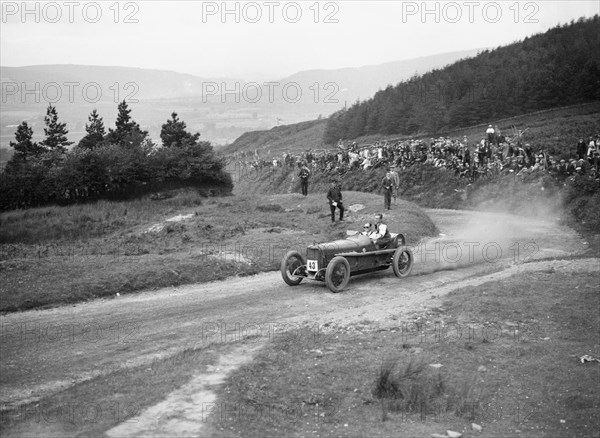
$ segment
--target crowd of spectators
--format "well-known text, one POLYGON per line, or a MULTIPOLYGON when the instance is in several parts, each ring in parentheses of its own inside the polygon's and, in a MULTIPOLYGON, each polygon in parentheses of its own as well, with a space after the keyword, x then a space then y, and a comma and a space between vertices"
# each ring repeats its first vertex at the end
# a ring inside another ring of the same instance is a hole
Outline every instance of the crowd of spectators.
POLYGON ((328 150, 309 150, 295 154, 285 153, 279 158, 260 159, 258 151, 250 152, 246 151, 233 154, 232 158, 240 167, 251 167, 255 170, 291 166, 299 169, 303 164, 307 165, 312 175, 316 173, 337 171, 341 175, 353 169, 367 170, 381 167, 394 168, 399 174, 418 163, 453 170, 457 176, 468 178, 470 182, 489 175, 508 174, 522 175, 535 172, 548 172, 562 179, 579 174, 595 179, 600 179, 600 134, 590 138, 587 142, 580 138, 576 148, 578 156, 567 159, 559 159, 541 150, 534 150, 529 143, 522 144, 520 134, 510 137, 502 135, 490 125, 485 134, 476 144, 469 143, 466 136, 462 138, 439 137, 427 140, 419 139, 388 140, 370 144, 361 144, 339 140, 336 151, 328 150))

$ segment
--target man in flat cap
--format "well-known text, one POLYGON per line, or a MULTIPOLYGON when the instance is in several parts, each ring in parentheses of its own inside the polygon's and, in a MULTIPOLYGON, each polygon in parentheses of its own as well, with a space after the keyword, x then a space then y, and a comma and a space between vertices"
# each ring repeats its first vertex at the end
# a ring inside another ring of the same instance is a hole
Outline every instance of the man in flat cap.
POLYGON ((336 207, 340 210, 340 215, 339 220, 343 222, 344 208, 342 201, 341 185, 334 179, 332 179, 330 187, 327 194, 327 198, 329 202, 331 213, 331 219, 332 223, 335 222, 335 213, 336 207))

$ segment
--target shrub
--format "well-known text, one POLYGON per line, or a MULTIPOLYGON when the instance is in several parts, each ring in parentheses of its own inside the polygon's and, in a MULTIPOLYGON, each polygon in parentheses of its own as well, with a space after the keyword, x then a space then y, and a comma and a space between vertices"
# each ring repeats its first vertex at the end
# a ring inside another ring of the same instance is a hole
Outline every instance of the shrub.
POLYGON ((452 410, 457 416, 472 419, 480 408, 483 395, 483 387, 479 386, 474 380, 465 380, 452 386, 439 369, 434 370, 423 362, 411 358, 406 364, 400 366, 398 360, 388 360, 383 363, 375 380, 372 394, 382 402, 382 420, 387 419, 387 411, 411 413, 419 413, 422 418, 429 414, 439 413, 440 407, 447 411, 452 410))
MULTIPOLYGON (((193 187, 215 195, 230 193, 233 187, 230 175, 224 171, 224 161, 215 155, 210 144, 206 142, 175 148, 163 148, 155 151, 150 143, 146 142, 128 147, 109 144, 102 145, 93 149, 77 148, 58 159, 50 153, 41 156, 39 160, 14 163, 8 163, 6 171, 0 174, 0 210, 8 210, 18 208, 27 208, 50 204, 64 204, 101 199, 125 199, 137 197, 169 187, 193 187)), ((188 199, 188 205, 200 205, 196 200, 188 199)))

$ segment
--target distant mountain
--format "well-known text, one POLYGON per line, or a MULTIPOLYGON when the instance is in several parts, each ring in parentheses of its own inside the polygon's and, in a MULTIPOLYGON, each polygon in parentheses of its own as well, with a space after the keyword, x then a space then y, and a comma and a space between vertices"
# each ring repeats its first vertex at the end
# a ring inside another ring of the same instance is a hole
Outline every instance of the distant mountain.
MULTIPOLYGON (((209 83, 215 83, 220 84, 224 82, 229 85, 235 82, 244 82, 230 78, 204 78, 188 74, 184 74, 171 71, 112 66, 66 65, 41 65, 18 67, 0 67, 1 83, 13 82, 20 87, 16 94, 5 84, 2 89, 3 95, 3 102, 10 102, 23 96, 22 90, 34 90, 37 83, 41 100, 53 100, 56 87, 51 86, 52 83, 56 84, 64 95, 63 99, 68 100, 69 87, 74 91, 73 95, 76 102, 85 101, 86 95, 82 94, 84 85, 88 87, 86 91, 88 100, 96 100, 95 90, 100 89, 102 93, 100 101, 113 101, 137 99, 153 99, 197 96, 201 96, 206 89, 211 89, 209 83), (27 88, 21 87, 24 82, 27 88), (45 95, 41 95, 46 87, 45 95)), ((29 94, 28 101, 32 101, 33 96, 29 94)))
MULTIPOLYGON (((221 93, 228 93, 228 101, 235 101, 230 91, 237 87, 242 91, 248 82, 233 78, 209 78, 163 70, 154 70, 130 67, 61 64, 15 67, 0 67, 0 82, 5 83, 11 82, 20 87, 16 93, 5 84, 2 89, 4 103, 25 103, 34 101, 34 95, 28 92, 39 88, 39 100, 54 101, 57 85, 63 94, 62 100, 68 100, 68 94, 71 88, 76 102, 96 99, 95 90, 100 88, 102 95, 100 101, 140 100, 186 98, 206 95, 211 97, 210 103, 221 102, 221 93), (83 86, 87 86, 87 96, 83 94, 83 86)), ((440 68, 457 60, 477 55, 479 49, 440 54, 413 59, 360 67, 325 70, 309 70, 296 73, 288 77, 271 81, 276 83, 274 97, 281 98, 281 86, 291 83, 298 84, 305 98, 316 103, 332 103, 324 99, 338 99, 343 107, 343 99, 369 98, 377 91, 390 84, 394 85, 417 74, 421 74, 435 68, 440 68), (315 83, 320 86, 319 99, 314 98, 315 83), (328 83, 334 83, 336 87, 324 87, 328 83)), ((269 91, 262 81, 257 81, 266 100, 269 91)), ((252 99, 255 91, 249 87, 242 98, 252 99)))
POLYGON ((315 83, 320 87, 319 101, 323 102, 326 97, 337 98, 343 107, 345 100, 350 105, 357 99, 364 100, 371 97, 379 90, 406 80, 417 74, 421 75, 431 70, 442 68, 461 59, 473 57, 485 49, 481 48, 472 50, 460 51, 434 55, 407 60, 397 61, 376 65, 371 65, 359 67, 326 70, 322 69, 302 71, 277 81, 282 84, 293 83, 299 84, 300 87, 309 98, 314 98, 315 83), (337 86, 324 87, 328 83, 332 83, 337 86))

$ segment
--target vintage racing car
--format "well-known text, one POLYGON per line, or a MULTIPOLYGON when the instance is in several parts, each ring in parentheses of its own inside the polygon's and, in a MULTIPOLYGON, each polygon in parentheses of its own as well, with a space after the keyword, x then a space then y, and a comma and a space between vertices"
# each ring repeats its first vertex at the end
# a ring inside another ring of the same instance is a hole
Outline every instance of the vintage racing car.
POLYGON ((291 286, 298 285, 304 277, 313 280, 324 281, 329 289, 333 292, 340 292, 348 283, 350 276, 362 274, 386 269, 391 266, 396 277, 405 277, 410 274, 413 264, 413 252, 405 246, 405 237, 401 234, 392 233, 390 242, 383 248, 378 249, 372 240, 364 235, 356 234, 342 240, 308 246, 305 257, 297 251, 289 251, 282 260, 280 269, 284 281, 291 286))

